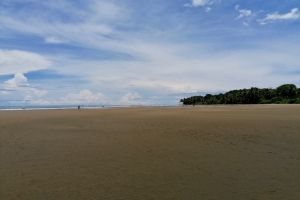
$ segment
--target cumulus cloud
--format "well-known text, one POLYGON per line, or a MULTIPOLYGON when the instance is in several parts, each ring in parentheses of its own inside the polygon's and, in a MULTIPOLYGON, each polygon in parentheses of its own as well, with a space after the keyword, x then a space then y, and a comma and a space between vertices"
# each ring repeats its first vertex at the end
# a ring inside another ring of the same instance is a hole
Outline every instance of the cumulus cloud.
MULTIPOLYGON (((32 96, 28 95, 23 99, 27 99, 28 103, 36 105, 70 105, 75 104, 80 105, 84 104, 84 105, 88 104, 99 105, 103 104, 106 105, 157 105, 162 98, 163 97, 153 96, 143 98, 136 92, 130 92, 125 94, 117 101, 112 101, 103 94, 101 93, 94 93, 89 90, 85 89, 77 93, 75 92, 67 94, 66 96, 61 98, 50 100, 39 98, 33 98, 32 96)), ((175 103, 178 100, 176 99, 175 103)))
POLYGON ((33 95, 34 96, 42 96, 46 94, 48 92, 44 90, 39 90, 29 85, 27 78, 21 73, 16 73, 13 78, 8 80, 4 82, 4 86, 3 90, 7 92, 5 93, 8 94, 11 92, 19 92, 24 94, 26 98, 33 95))
POLYGON ((64 97, 60 100, 61 102, 74 103, 102 103, 107 101, 107 99, 105 95, 101 93, 97 93, 95 94, 90 91, 90 90, 85 89, 77 93, 70 93, 64 97))
POLYGON ((63 97, 59 98, 52 99, 46 98, 39 98, 29 95, 28 95, 23 98, 27 100, 29 104, 36 105, 61 105, 88 104, 92 104, 96 105, 103 104, 111 104, 108 99, 104 94, 100 93, 94 93, 87 89, 85 89, 78 92, 75 92, 69 93, 63 97))
POLYGON ((267 14, 267 16, 263 19, 257 21, 261 24, 265 24, 269 22, 272 22, 286 20, 295 20, 300 18, 300 13, 298 8, 293 8, 291 11, 291 12, 284 14, 280 14, 277 12, 271 14, 267 14))
POLYGON ((0 88, 2 91, 3 96, 1 97, 10 98, 16 98, 21 101, 21 100, 28 101, 43 96, 48 92, 44 90, 40 90, 33 87, 29 84, 27 78, 21 73, 16 73, 13 78, 6 81, 2 84, 0 84, 0 88))
POLYGON ((140 99, 141 100, 142 99, 140 95, 138 93, 134 92, 129 92, 131 93, 128 93, 122 96, 119 101, 122 104, 134 104, 141 103, 140 99))
POLYGON ((220 2, 222 0, 192 0, 192 3, 187 3, 183 6, 190 7, 194 7, 203 6, 212 5, 212 4, 220 2))
POLYGON ((18 73, 13 76, 15 77, 4 82, 5 85, 7 89, 15 89, 19 87, 28 87, 29 85, 27 81, 27 79, 22 73, 18 73))
POLYGON ((38 54, 24 51, 12 50, 0 50, 0 75, 24 73, 31 71, 39 70, 48 68, 51 64, 51 62, 44 57, 38 54))

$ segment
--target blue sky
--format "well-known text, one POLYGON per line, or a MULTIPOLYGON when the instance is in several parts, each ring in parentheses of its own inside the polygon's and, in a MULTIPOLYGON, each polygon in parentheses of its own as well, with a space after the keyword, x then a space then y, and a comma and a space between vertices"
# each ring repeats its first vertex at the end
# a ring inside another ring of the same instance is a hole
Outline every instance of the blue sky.
POLYGON ((205 92, 219 92, 235 89, 254 87, 275 87, 287 83, 292 83, 300 87, 300 4, 299 0, 248 1, 236 0, 121 0, 76 0, 72 1, 62 0, 41 1, 35 0, 1 0, 0 5, 0 101, 2 105, 30 104, 35 105, 74 104, 141 104, 145 105, 162 104, 177 104, 181 98, 205 92))

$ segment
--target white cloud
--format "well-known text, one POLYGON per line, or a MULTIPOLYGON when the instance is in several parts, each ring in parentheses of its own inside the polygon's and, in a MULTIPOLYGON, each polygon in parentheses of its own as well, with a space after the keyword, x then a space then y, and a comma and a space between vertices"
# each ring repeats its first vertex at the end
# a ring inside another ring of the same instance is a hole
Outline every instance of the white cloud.
POLYGON ((89 90, 85 89, 83 89, 77 93, 75 92, 69 93, 63 97, 57 98, 58 97, 52 98, 40 98, 40 96, 33 95, 37 93, 33 93, 25 95, 23 99, 29 101, 28 103, 32 105, 65 105, 80 104, 78 105, 85 104, 93 104, 97 105, 102 104, 111 104, 111 103, 105 95, 101 93, 94 93, 89 90))
POLYGON ((32 100, 33 97, 30 95, 26 95, 24 98, 25 101, 29 101, 32 100))
MULTIPOLYGON (((288 76, 274 75, 274 65, 291 66, 299 67, 299 50, 296 44, 285 42, 283 46, 277 43, 269 43, 262 46, 258 43, 254 43, 255 48, 246 50, 243 49, 238 51, 230 50, 212 55, 208 53, 206 48, 191 44, 185 49, 181 46, 180 51, 177 46, 169 45, 165 45, 161 47, 154 45, 146 47, 142 45, 143 52, 151 58, 146 61, 139 61, 135 60, 123 62, 121 61, 99 61, 73 60, 74 62, 66 64, 58 73, 74 75, 80 75, 87 78, 95 83, 94 91, 101 90, 104 94, 108 94, 112 91, 116 94, 116 98, 112 98, 113 103, 141 105, 148 101, 140 96, 145 96, 144 92, 139 94, 134 92, 124 95, 119 99, 119 91, 145 91, 145 93, 152 92, 146 96, 156 95, 159 96, 167 95, 171 93, 181 93, 203 91, 216 91, 256 86, 259 87, 268 87, 277 86, 284 82, 298 83, 299 75, 288 76), (83 65, 88 70, 82 70, 83 65)), ((39 99, 40 104, 68 104, 68 102, 76 104, 82 104, 88 99, 97 100, 96 103, 106 101, 101 99, 99 94, 97 98, 86 98, 92 93, 86 92, 78 92, 58 96, 54 91, 48 91, 53 93, 46 99, 36 98, 34 91, 28 94, 32 96, 31 103, 39 103, 34 100, 39 99), (50 101, 51 98, 59 99, 56 101, 50 101), (66 97, 58 101, 62 96, 66 97)), ((90 86, 83 87, 90 89, 90 86)), ((92 96, 97 95, 93 92, 92 96)), ((282 70, 287 71, 284 67, 282 70)))
MULTIPOLYGON (((101 93, 93 93, 89 90, 85 89, 77 93, 70 93, 68 94, 64 97, 58 99, 50 100, 38 98, 34 98, 28 94, 24 99, 31 102, 27 102, 34 105, 70 105, 75 104, 80 105, 84 104, 85 105, 89 104, 98 105, 104 104, 105 105, 152 105, 159 104, 159 102, 162 98, 163 97, 151 96, 146 98, 142 98, 137 92, 129 92, 125 94, 117 101, 113 101, 109 100, 106 96, 101 93)), ((177 98, 176 101, 174 102, 177 102, 177 98)))
POLYGON ((70 93, 64 97, 60 99, 60 102, 73 103, 102 103, 107 101, 107 99, 105 95, 101 93, 97 93, 95 94, 90 91, 90 90, 85 89, 77 93, 70 93))
MULTIPOLYGON (((106 37, 108 35, 115 36, 116 32, 115 28, 121 25, 128 17, 128 10, 123 3, 115 3, 111 1, 105 1, 91 0, 80 4, 65 0, 59 1, 36 1, 32 3, 36 8, 43 7, 43 9, 36 9, 35 12, 30 12, 26 9, 19 9, 18 12, 12 13, 8 8, 6 12, 0 12, 0 20, 1 28, 11 31, 16 31, 19 33, 31 34, 45 38, 45 43, 59 43, 67 41, 75 45, 91 46, 95 47, 95 40, 98 47, 112 49, 117 43, 111 44, 111 40, 106 37), (63 16, 68 16, 68 19, 63 19, 52 13, 62 13, 63 16), (44 12, 44 8, 47 8, 47 12, 44 12)), ((9 6, 13 2, 5 0, 9 6)))
POLYGON ((28 91, 32 94, 34 94, 34 96, 38 96, 39 97, 43 96, 48 93, 48 92, 44 90, 40 90, 33 88, 29 88, 30 89, 28 91))
POLYGON ((239 19, 243 17, 247 17, 251 16, 252 12, 253 11, 249 10, 242 9, 237 11, 241 12, 240 13, 240 15, 235 19, 239 19))
POLYGON ((243 9, 239 9, 240 7, 241 6, 237 5, 235 6, 235 10, 236 10, 240 13, 238 17, 235 18, 235 20, 238 20, 242 18, 244 19, 243 24, 243 25, 248 26, 249 26, 249 23, 256 17, 257 13, 252 12, 251 10, 243 9))
POLYGON ((6 89, 15 89, 19 87, 29 86, 28 81, 27 83, 27 79, 22 73, 18 73, 13 76, 15 77, 11 79, 4 82, 4 83, 6 87, 6 89))
POLYGON ((16 97, 20 100, 25 100, 25 101, 33 99, 39 97, 43 96, 48 92, 44 90, 40 90, 33 87, 29 84, 27 78, 21 73, 16 73, 13 78, 6 81, 2 84, 0 84, 0 89, 2 89, 3 90, 2 95, 3 93, 6 97, 7 98, 12 97, 12 98, 16 97))
POLYGON ((285 19, 283 20, 290 19, 296 19, 300 18, 300 14, 298 8, 293 8, 290 13, 285 14, 281 15, 276 12, 277 13, 272 14, 268 14, 266 18, 264 19, 267 20, 276 20, 285 19))
POLYGON ((0 91, 1 94, 6 95, 10 93, 7 91, 0 91))
POLYGON ((269 22, 273 22, 283 20, 295 20, 300 18, 300 13, 298 8, 293 8, 291 11, 291 12, 284 14, 278 14, 278 12, 276 12, 272 14, 267 14, 267 16, 263 19, 257 21, 261 24, 265 24, 269 22))
POLYGON ((129 92, 131 93, 128 93, 122 96, 119 101, 122 104, 134 104, 141 103, 141 97, 138 93, 134 92, 129 92))
POLYGON ((212 1, 210 0, 193 0, 192 2, 193 6, 197 7, 198 6, 202 6, 210 4, 212 1))
POLYGON ((48 68, 51 64, 51 62, 44 57, 35 53, 25 52, 27 51, 9 50, 0 50, 0 75, 10 74, 25 73, 31 71, 39 70, 48 68))
POLYGON ((174 86, 176 87, 171 87, 172 94, 173 93, 190 93, 197 92, 197 88, 196 90, 195 87, 187 86, 174 86))
POLYGON ((46 94, 48 92, 44 90, 39 90, 29 85, 27 78, 21 73, 16 73, 13 78, 6 81, 5 81, 3 85, 4 87, 3 89, 7 91, 6 95, 12 92, 18 92, 23 94, 28 97, 29 96, 33 95, 34 96, 42 96, 46 94))
POLYGON ((64 42, 54 37, 48 37, 46 38, 45 39, 46 44, 47 43, 54 44, 59 44, 64 42))
POLYGON ((148 45, 140 43, 141 53, 148 55, 147 60, 133 60, 124 62, 120 61, 95 62, 79 61, 58 70, 62 73, 70 72, 75 75, 80 74, 93 80, 98 85, 97 88, 105 92, 112 89, 120 91, 151 91, 153 95, 161 96, 172 93, 178 93, 204 91, 213 91, 233 89, 238 85, 244 84, 243 87, 259 86, 265 84, 275 85, 280 84, 280 80, 277 76, 270 74, 274 65, 280 63, 285 66, 299 66, 298 57, 299 50, 295 46, 293 52, 284 46, 278 49, 275 45, 268 43, 261 47, 259 43, 251 44, 256 47, 250 50, 242 49, 237 51, 233 50, 229 50, 212 55, 208 50, 212 47, 193 44, 185 45, 161 45, 156 44, 148 45), (83 65, 90 70, 81 70, 83 65))
POLYGON ((126 18, 126 13, 127 11, 121 8, 121 4, 115 4, 111 1, 107 1, 91 0, 89 4, 89 8, 91 12, 91 14, 89 17, 93 19, 94 21, 111 20, 115 21, 116 20, 121 20, 120 17, 121 16, 126 18))
POLYGON ((249 24, 245 22, 242 23, 246 26, 249 26, 249 24))
POLYGON ((183 6, 189 7, 193 7, 204 6, 211 5, 215 3, 218 3, 222 0, 192 0, 192 1, 191 5, 190 3, 187 3, 183 6))
POLYGON ((210 7, 206 7, 205 10, 205 12, 210 12, 211 10, 211 8, 210 7))

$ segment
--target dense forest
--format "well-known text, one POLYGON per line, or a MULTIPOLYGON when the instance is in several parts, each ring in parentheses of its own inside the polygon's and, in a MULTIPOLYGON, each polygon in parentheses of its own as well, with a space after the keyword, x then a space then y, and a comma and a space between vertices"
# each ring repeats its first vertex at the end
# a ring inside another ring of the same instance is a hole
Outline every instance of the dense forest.
POLYGON ((205 96, 194 96, 187 98, 181 99, 180 102, 184 105, 210 104, 300 104, 300 88, 298 88, 293 84, 285 84, 280 86, 275 89, 269 88, 262 88, 262 89, 254 87, 247 89, 232 90, 223 94, 223 93, 218 94, 214 95, 210 94, 206 94, 205 96))

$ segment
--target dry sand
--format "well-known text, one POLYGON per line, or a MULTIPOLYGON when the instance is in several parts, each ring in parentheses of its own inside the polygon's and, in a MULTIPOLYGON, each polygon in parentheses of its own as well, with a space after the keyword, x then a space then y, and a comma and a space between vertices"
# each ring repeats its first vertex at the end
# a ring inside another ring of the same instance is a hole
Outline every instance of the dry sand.
POLYGON ((0 111, 1 188, 1 199, 166 199, 300 199, 300 105, 258 105, 256 106, 229 106, 161 108, 126 108, 87 110, 56 110, 0 111))

